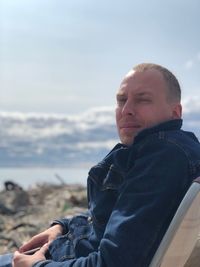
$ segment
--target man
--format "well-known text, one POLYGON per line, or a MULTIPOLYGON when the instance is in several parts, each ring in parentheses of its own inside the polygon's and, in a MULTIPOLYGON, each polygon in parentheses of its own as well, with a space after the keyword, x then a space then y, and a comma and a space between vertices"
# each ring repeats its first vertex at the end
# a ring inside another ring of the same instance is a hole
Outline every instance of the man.
POLYGON ((184 132, 181 128, 182 120, 181 121, 180 87, 178 81, 172 73, 159 65, 151 64, 140 64, 127 74, 120 86, 117 96, 116 121, 121 144, 117 144, 109 154, 98 164, 89 171, 88 182, 88 214, 75 217, 70 220, 64 219, 54 221, 51 227, 33 238, 20 248, 20 252, 15 252, 13 260, 13 267, 91 267, 144 267, 148 266, 176 210, 193 179, 200 174, 200 145, 193 133, 184 132), (23 252, 39 246, 43 247, 33 255, 24 255, 23 252))

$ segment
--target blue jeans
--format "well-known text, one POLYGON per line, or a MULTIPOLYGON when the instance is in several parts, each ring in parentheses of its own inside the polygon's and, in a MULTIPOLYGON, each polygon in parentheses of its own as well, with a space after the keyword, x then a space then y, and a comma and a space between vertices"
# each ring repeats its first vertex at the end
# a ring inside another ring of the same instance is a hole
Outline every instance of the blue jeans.
POLYGON ((12 260, 13 254, 12 253, 8 253, 10 254, 0 255, 0 267, 12 267, 12 260))

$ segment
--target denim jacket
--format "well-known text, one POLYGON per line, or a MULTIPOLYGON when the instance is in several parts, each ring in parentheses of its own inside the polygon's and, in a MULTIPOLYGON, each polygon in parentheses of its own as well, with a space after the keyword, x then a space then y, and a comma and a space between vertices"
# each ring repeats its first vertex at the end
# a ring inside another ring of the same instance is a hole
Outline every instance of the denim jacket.
POLYGON ((88 213, 68 219, 63 219, 53 222, 62 224, 65 234, 54 241, 49 248, 51 259, 36 263, 33 267, 131 267, 144 267, 148 266, 182 199, 195 177, 200 176, 200 145, 194 134, 181 130, 182 120, 172 120, 142 131, 135 139, 131 146, 117 144, 109 154, 98 164, 89 170, 88 181, 88 213))

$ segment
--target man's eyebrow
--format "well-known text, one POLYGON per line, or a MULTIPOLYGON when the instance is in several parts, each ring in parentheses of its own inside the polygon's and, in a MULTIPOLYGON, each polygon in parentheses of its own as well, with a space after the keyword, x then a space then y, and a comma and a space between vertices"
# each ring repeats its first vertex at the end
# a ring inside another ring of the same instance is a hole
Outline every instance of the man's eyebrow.
POLYGON ((139 92, 134 95, 136 96, 140 96, 138 97, 143 96, 150 96, 154 95, 150 92, 146 92, 148 91, 144 92, 139 92))
MULTIPOLYGON (((142 91, 144 92, 136 92, 135 95, 137 97, 150 96, 150 98, 153 94, 152 93, 147 91, 142 91)), ((122 97, 126 97, 126 93, 122 91, 120 91, 116 94, 116 98, 117 98, 120 97, 118 98, 122 97)))

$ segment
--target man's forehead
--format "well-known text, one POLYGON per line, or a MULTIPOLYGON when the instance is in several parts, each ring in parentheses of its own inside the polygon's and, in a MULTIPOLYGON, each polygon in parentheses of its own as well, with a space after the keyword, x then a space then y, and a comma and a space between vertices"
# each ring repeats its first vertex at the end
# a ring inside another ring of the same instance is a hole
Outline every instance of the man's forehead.
POLYGON ((151 70, 146 70, 143 72, 138 71, 134 70, 130 70, 126 75, 122 81, 120 85, 119 91, 124 90, 130 89, 136 91, 154 91, 156 87, 157 88, 162 88, 166 89, 166 84, 161 73, 158 71, 154 69, 149 69, 151 70))
POLYGON ((131 86, 130 89, 125 82, 124 84, 121 85, 117 93, 118 96, 127 94, 129 90, 130 91, 133 91, 131 92, 135 94, 134 95, 138 96, 142 96, 149 95, 149 96, 155 94, 156 92, 147 86, 147 87, 142 86, 137 88, 134 88, 134 90, 131 90, 131 86))
POLYGON ((158 80, 158 79, 163 81, 163 75, 159 70, 153 69, 148 69, 143 71, 139 71, 137 70, 131 69, 125 76, 123 80, 124 81, 131 79, 134 77, 139 77, 145 79, 154 79, 158 80))

